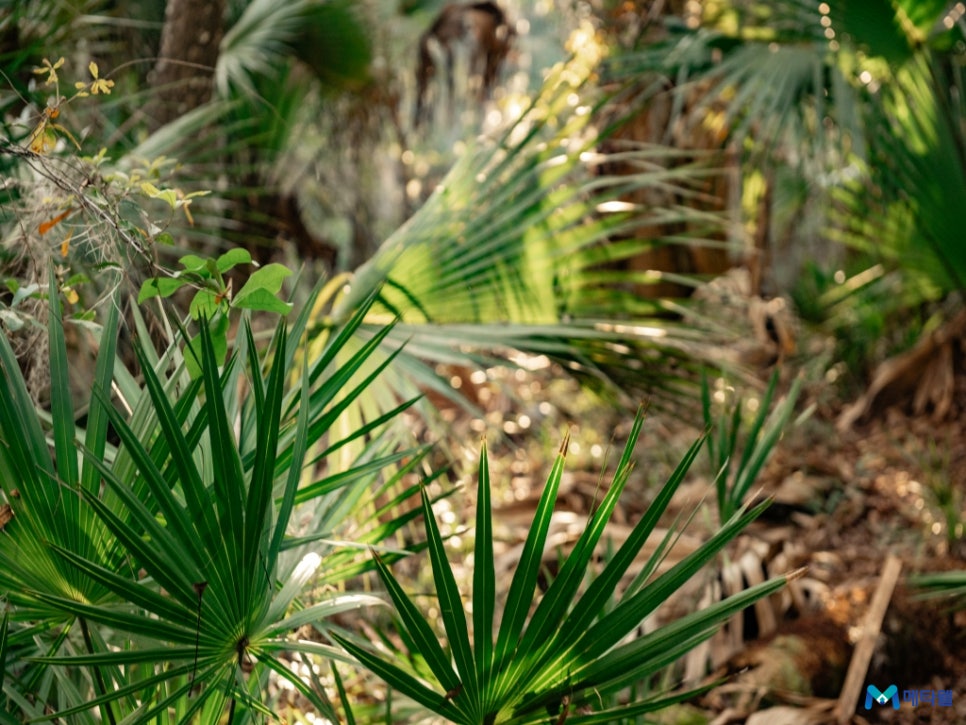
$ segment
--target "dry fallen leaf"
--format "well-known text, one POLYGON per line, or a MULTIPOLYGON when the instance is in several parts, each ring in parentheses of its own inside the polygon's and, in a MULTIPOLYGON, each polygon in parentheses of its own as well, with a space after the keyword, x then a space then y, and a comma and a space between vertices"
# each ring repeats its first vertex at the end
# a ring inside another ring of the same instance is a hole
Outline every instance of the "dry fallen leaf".
POLYGON ((14 516, 13 510, 9 504, 3 503, 5 504, 0 505, 0 531, 2 531, 6 525, 14 516))

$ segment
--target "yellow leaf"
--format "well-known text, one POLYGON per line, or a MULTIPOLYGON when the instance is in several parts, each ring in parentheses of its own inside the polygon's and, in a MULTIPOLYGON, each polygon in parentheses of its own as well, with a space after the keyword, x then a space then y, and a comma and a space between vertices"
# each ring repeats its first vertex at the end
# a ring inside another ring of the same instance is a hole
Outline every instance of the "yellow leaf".
POLYGON ((167 203, 173 209, 177 208, 177 192, 173 189, 166 189, 160 190, 149 182, 141 182, 141 191, 151 198, 156 198, 161 199, 167 203))
POLYGON ((70 139, 72 143, 76 146, 79 151, 81 147, 79 143, 70 131, 61 125, 57 124, 50 124, 49 127, 50 131, 49 132, 56 142, 56 136, 53 132, 53 130, 58 131, 70 139))
POLYGON ((98 67, 95 62, 91 61, 89 65, 89 70, 94 79, 98 79, 98 67))
POLYGON ((70 288, 66 288, 64 292, 66 300, 71 304, 75 304, 79 301, 79 296, 76 291, 70 288))
POLYGON ((50 129, 45 118, 38 126, 33 133, 30 140, 29 147, 32 152, 41 155, 46 153, 53 149, 56 145, 57 137, 53 130, 50 129))
POLYGON ((31 135, 29 143, 29 147, 32 152, 39 154, 43 153, 44 149, 44 137, 46 130, 46 117, 40 123, 34 130, 31 135))

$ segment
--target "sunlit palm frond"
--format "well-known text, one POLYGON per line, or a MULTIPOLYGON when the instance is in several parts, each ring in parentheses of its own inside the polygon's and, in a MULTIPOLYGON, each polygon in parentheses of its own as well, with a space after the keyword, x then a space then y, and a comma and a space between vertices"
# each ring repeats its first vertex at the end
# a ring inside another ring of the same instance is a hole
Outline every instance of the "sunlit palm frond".
POLYGON ((867 178, 842 184, 835 220, 844 241, 872 254, 883 256, 891 265, 900 266, 919 278, 925 298, 966 286, 966 256, 961 241, 966 229, 960 215, 950 212, 963 203, 966 186, 966 136, 959 121, 962 113, 961 91, 966 80, 961 68, 923 55, 906 63, 870 101, 877 115, 870 122, 870 144, 875 154, 867 178))
POLYGON ((723 620, 784 585, 789 577, 778 577, 641 636, 633 635, 637 627, 764 509, 738 510, 710 540, 669 570, 628 591, 619 591, 620 581, 651 534, 704 441, 693 444, 649 508, 601 571, 588 582, 588 569, 629 476, 634 445, 644 418, 639 412, 607 493, 553 580, 542 592, 538 586, 553 510, 564 469, 569 439, 563 441, 541 496, 518 563, 509 582, 501 586, 495 577, 489 468, 485 444, 480 459, 473 577, 470 620, 428 497, 423 496, 423 512, 438 609, 447 647, 442 646, 431 622, 382 561, 377 560, 379 572, 398 614, 398 628, 410 651, 426 664, 417 678, 405 657, 380 648, 378 643, 363 645, 340 636, 336 637, 363 665, 404 695, 453 723, 530 723, 569 720, 572 707, 578 722, 614 722, 620 717, 657 710, 676 700, 642 699, 635 693, 623 701, 619 712, 604 705, 604 697, 632 688, 711 636, 723 620), (497 609, 497 589, 505 606, 497 609))
POLYGON ((352 311, 359 300, 381 287, 379 303, 386 316, 401 318, 393 333, 411 340, 393 368, 397 376, 418 387, 428 386, 432 374, 426 363, 477 365, 504 359, 508 351, 545 356, 607 389, 679 399, 689 364, 715 353, 708 331, 685 330, 677 313, 659 300, 642 298, 633 290, 643 275, 620 269, 623 262, 658 244, 722 244, 724 216, 695 208, 703 182, 717 172, 702 157, 653 146, 626 146, 610 155, 597 152, 600 132, 594 125, 592 92, 581 82, 568 79, 573 67, 565 66, 549 79, 542 96, 497 139, 482 139, 458 161, 420 210, 382 245, 374 257, 355 272, 330 311, 335 320, 352 311), (640 189, 653 189, 676 201, 664 207, 648 207, 621 200, 640 189), (603 172, 606 162, 619 161, 631 170, 622 176, 603 172))

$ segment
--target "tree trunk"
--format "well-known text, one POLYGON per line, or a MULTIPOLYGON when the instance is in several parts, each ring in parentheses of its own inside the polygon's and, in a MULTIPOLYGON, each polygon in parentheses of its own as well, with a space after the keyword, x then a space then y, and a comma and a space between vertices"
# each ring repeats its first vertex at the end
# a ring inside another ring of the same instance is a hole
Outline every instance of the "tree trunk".
POLYGON ((211 99, 213 77, 224 29, 225 0, 167 0, 159 57, 149 79, 155 93, 147 112, 151 129, 157 129, 211 99))

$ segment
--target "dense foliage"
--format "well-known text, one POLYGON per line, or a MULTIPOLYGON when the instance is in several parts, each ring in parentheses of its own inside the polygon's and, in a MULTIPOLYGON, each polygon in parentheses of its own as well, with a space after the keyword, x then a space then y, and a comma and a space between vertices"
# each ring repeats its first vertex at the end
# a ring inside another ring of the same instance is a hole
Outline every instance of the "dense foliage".
MULTIPOLYGON (((721 387, 794 353, 794 342, 761 298, 769 293, 853 345, 843 355, 855 376, 884 352, 905 348, 955 306, 966 272, 956 205, 966 185, 963 135, 963 14, 943 4, 871 0, 839 6, 738 0, 663 18, 632 3, 562 3, 556 15, 525 5, 551 59, 477 95, 438 79, 428 130, 408 122, 412 91, 401 61, 415 26, 443 27, 435 4, 329 0, 224 1, 205 4, 223 26, 209 40, 212 63, 155 58, 157 48, 174 48, 194 4, 169 0, 166 20, 151 3, 87 1, 70 5, 24 0, 0 20, 0 175, 0 328, 0 722, 59 720, 82 723, 257 722, 309 713, 330 722, 438 716, 457 723, 579 723, 631 721, 696 694, 680 687, 680 659, 747 606, 781 589, 790 577, 778 576, 656 624, 652 617, 725 554, 768 503, 747 502, 793 411, 804 382, 775 374, 750 417, 741 397, 711 394, 710 370, 721 387), (557 371, 614 406, 628 421, 627 445, 578 538, 547 571, 550 530, 569 445, 565 434, 505 588, 497 580, 489 448, 483 444, 477 478, 473 551, 457 552, 440 528, 439 502, 458 493, 432 444, 452 445, 441 404, 483 418, 486 403, 459 389, 460 374, 528 364, 557 371), (609 536, 638 454, 642 398, 707 425, 619 542, 609 536), (718 496, 710 533, 674 564, 665 561, 678 529, 643 553, 704 445, 718 496), (755 283, 736 292, 767 310, 758 321, 692 291, 723 270, 697 258, 745 262, 755 283), (185 108, 171 108, 164 61, 183 70, 185 108), (736 341, 760 332, 766 356, 733 354, 736 341), (911 324, 885 334, 890 314, 911 324)), ((921 578, 924 586, 961 591, 960 575, 921 578)), ((506 27, 528 59, 527 21, 506 27)))

